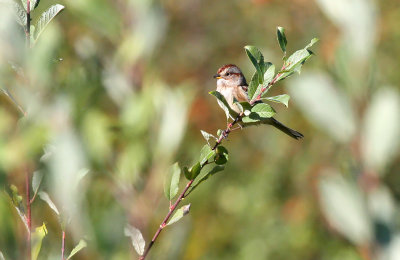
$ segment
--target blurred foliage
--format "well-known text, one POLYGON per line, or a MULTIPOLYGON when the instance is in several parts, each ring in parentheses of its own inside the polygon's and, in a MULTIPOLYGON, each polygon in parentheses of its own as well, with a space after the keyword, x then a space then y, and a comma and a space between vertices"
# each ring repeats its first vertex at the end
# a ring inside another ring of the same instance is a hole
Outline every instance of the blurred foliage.
POLYGON ((169 202, 163 198, 163 180, 172 161, 191 166, 205 142, 199 129, 212 132, 225 127, 225 116, 208 92, 216 88, 212 76, 218 67, 228 63, 236 63, 250 80, 253 69, 243 50, 244 45, 258 45, 269 62, 280 64, 281 51, 275 37, 276 26, 283 26, 289 43, 286 47, 288 54, 302 47, 314 37, 321 39, 315 50, 317 56, 308 63, 301 76, 285 80, 270 92, 274 95, 290 94, 289 110, 282 106, 275 106, 279 120, 306 135, 302 141, 295 141, 272 128, 258 127, 232 133, 224 144, 229 150, 229 161, 224 170, 197 188, 183 203, 192 205, 190 214, 164 231, 150 253, 149 259, 400 259, 400 202, 399 152, 400 74, 395 70, 400 59, 399 6, 396 0, 375 1, 369 0, 295 0, 288 3, 270 0, 226 1, 195 1, 108 0, 58 1, 42 0, 32 14, 32 24, 36 24, 42 12, 58 2, 67 8, 45 28, 32 50, 25 51, 25 34, 2 0, 0 5, 0 182, 3 191, 0 196, 0 250, 6 259, 24 259, 26 229, 5 190, 11 187, 23 195, 25 171, 40 171, 43 175, 39 191, 47 193, 60 215, 49 207, 48 201, 36 199, 32 205, 33 229, 44 226, 48 233, 42 241, 39 259, 59 259, 61 252, 61 219, 65 222, 67 256, 83 237, 88 245, 72 259, 128 259, 136 256, 130 240, 123 232, 127 223, 139 228, 148 243, 168 209, 169 202))

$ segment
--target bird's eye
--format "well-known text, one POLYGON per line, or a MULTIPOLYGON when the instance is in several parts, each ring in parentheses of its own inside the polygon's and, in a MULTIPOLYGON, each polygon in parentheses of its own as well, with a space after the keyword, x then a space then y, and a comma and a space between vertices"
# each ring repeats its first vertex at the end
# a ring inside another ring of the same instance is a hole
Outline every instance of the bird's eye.
POLYGON ((226 76, 230 76, 230 73, 226 73, 226 76))

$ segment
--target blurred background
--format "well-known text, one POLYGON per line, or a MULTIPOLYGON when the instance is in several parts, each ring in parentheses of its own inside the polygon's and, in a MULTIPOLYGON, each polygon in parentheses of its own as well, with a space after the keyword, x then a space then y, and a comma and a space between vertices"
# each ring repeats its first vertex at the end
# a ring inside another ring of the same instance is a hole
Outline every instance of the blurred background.
POLYGON ((169 204, 163 195, 163 180, 169 165, 178 160, 182 166, 195 162, 205 142, 199 130, 215 133, 226 126, 225 114, 208 92, 216 88, 212 77, 220 66, 229 63, 239 65, 249 80, 254 70, 243 49, 244 45, 255 45, 261 49, 266 59, 280 68, 282 55, 276 39, 276 26, 283 26, 286 30, 289 54, 304 47, 314 37, 321 39, 312 49, 316 54, 304 66, 301 75, 296 75, 273 87, 271 95, 287 93, 291 96, 289 108, 275 104, 279 120, 304 134, 304 140, 296 141, 269 127, 256 127, 233 132, 224 143, 231 153, 226 169, 203 184, 183 202, 192 204, 190 214, 162 232, 148 259, 325 259, 329 260, 376 259, 400 260, 400 137, 400 75, 398 71, 400 56, 400 6, 397 0, 295 0, 291 1, 257 0, 214 1, 210 0, 130 0, 104 0, 58 1, 42 0, 32 14, 34 24, 40 13, 57 2, 66 7, 45 30, 33 49, 25 51, 25 35, 11 13, 0 3, 0 88, 9 92, 20 108, 6 95, 1 96, 0 123, 0 250, 6 259, 24 259, 26 230, 4 189, 12 183, 23 196, 25 172, 39 172, 44 176, 40 190, 47 192, 59 211, 61 218, 42 200, 36 199, 32 206, 33 229, 46 223, 48 231, 38 259, 59 259, 61 250, 61 230, 59 218, 66 221, 66 250, 68 254, 82 237, 89 244, 73 259, 137 259, 130 239, 123 234, 127 222, 140 229, 148 243, 167 212, 169 204))

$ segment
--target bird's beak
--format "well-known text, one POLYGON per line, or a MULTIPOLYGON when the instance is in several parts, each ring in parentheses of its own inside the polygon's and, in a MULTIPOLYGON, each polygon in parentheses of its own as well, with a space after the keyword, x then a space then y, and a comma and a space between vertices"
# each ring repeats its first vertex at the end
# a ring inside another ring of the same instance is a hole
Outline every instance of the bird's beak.
POLYGON ((221 79, 222 78, 220 74, 217 74, 212 77, 216 79, 221 79))

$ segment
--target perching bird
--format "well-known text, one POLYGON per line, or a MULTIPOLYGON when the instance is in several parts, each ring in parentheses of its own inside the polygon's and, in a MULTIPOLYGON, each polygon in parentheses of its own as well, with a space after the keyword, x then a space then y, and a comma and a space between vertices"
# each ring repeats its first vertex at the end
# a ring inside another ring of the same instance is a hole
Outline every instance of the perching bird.
MULTIPOLYGON (((218 69, 217 74, 213 77, 217 79, 217 91, 223 95, 229 105, 230 105, 231 109, 240 114, 239 107, 234 103, 234 99, 240 102, 244 101, 249 102, 248 94, 247 93, 248 85, 244 76, 240 69, 235 65, 229 64, 225 65, 218 69)), ((260 123, 271 125, 275 127, 295 139, 299 139, 304 137, 301 133, 289 128, 278 121, 272 117, 271 118, 265 119, 260 123)))

